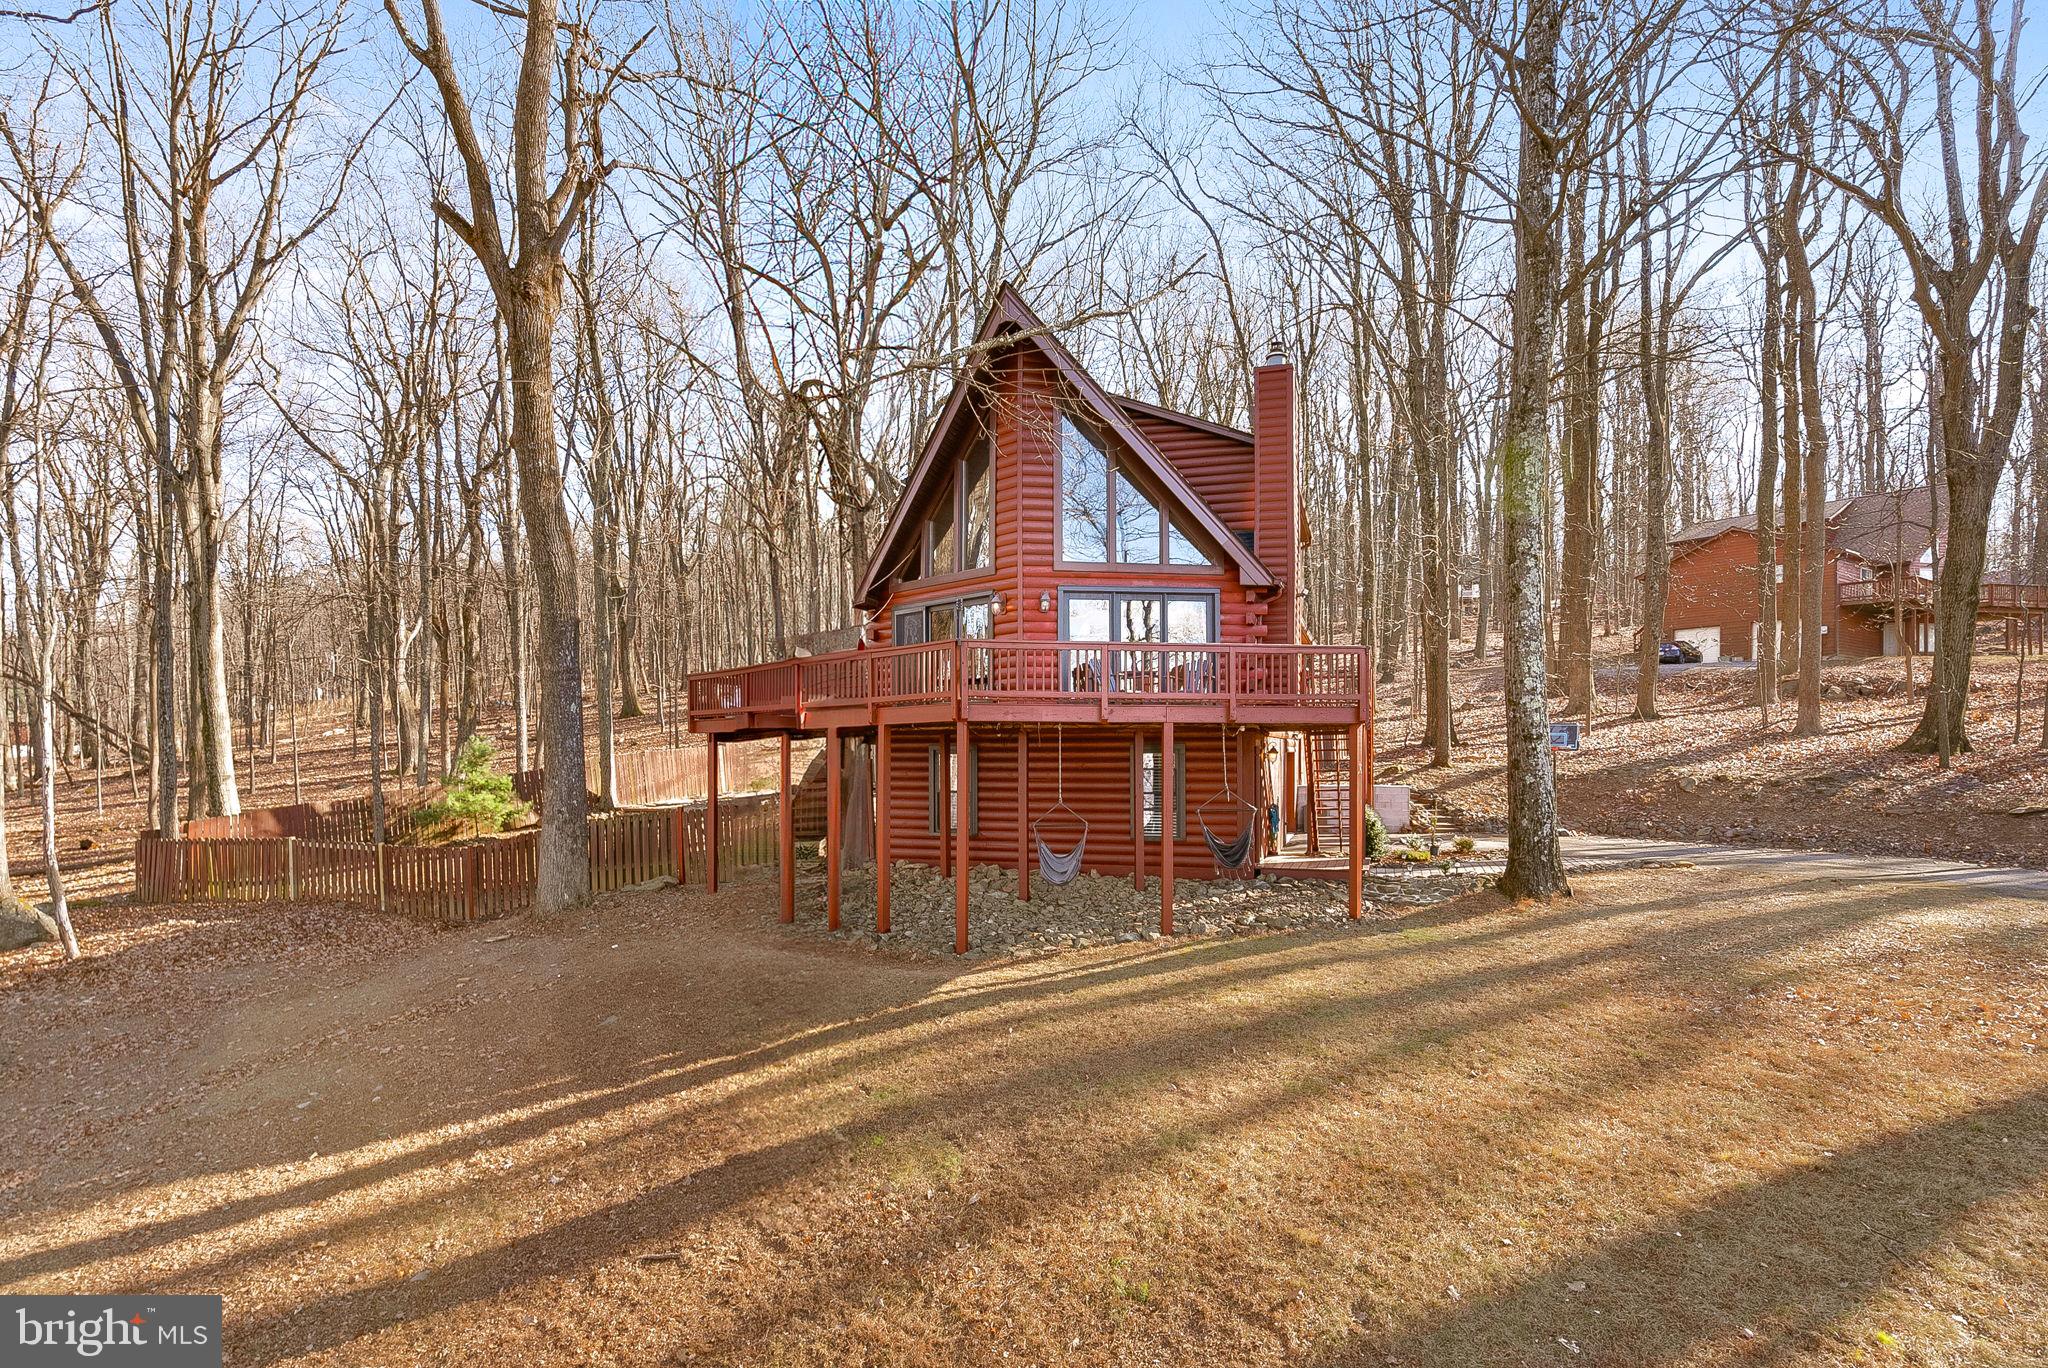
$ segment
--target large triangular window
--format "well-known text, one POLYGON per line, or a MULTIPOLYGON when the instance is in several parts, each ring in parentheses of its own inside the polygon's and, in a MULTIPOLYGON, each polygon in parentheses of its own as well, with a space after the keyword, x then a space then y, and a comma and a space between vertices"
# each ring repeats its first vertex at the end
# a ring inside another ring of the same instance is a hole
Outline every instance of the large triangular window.
POLYGON ((1160 502, 1119 463, 1112 459, 1103 445, 1087 427, 1065 412, 1059 422, 1060 561, 1073 564, 1206 565, 1211 561, 1164 512, 1160 502))

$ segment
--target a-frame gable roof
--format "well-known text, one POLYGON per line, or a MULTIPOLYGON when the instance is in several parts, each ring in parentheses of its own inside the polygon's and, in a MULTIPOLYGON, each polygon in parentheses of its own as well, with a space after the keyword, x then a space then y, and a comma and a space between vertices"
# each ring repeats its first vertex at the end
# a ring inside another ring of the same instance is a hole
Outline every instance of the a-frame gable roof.
POLYGON ((968 396, 1007 338, 1037 346, 1096 421, 1124 444, 1138 464, 1160 485, 1170 503, 1221 548, 1245 585, 1261 588, 1278 587, 1272 572, 1240 541, 1126 413, 1123 405, 1134 402, 1111 396, 1080 364, 1009 283, 1001 285, 973 344, 973 354, 930 431, 862 579, 855 605, 868 609, 880 601, 882 581, 904 553, 904 540, 915 530, 912 515, 934 479, 942 476, 939 458, 969 407, 968 396))

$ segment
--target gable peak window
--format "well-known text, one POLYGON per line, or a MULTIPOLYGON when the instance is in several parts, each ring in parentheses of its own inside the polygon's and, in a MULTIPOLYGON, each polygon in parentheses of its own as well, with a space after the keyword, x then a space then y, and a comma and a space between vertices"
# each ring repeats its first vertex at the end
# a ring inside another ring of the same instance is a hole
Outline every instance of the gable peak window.
POLYGON ((993 439, 985 436, 970 444, 964 454, 953 459, 949 475, 924 525, 916 578, 929 578, 994 567, 995 510, 993 456, 993 439))
POLYGON ((950 481, 939 498, 927 526, 927 574, 933 576, 953 573, 960 566, 956 516, 955 483, 950 481))
POLYGON ((1058 440, 1060 498, 1059 559, 1065 563, 1201 566, 1211 562, 1122 463, 1115 461, 1088 426, 1063 409, 1060 416, 1058 440))

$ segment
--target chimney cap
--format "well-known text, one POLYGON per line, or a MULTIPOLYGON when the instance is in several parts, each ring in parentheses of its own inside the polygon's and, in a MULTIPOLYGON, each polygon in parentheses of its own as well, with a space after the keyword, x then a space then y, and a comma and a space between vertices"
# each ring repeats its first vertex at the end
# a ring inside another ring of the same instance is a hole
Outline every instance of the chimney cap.
POLYGON ((1283 339, 1276 333, 1269 341, 1264 365, 1280 365, 1289 363, 1289 358, 1283 339))

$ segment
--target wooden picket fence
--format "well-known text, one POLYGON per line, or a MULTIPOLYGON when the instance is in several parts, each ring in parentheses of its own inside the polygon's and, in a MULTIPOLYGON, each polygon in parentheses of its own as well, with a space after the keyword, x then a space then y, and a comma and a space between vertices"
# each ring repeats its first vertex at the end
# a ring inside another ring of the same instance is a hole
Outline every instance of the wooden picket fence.
MULTIPOLYGON (((351 798, 250 809, 231 816, 191 818, 181 832, 188 839, 263 838, 290 837, 321 842, 370 843, 375 839, 372 800, 366 795, 351 798)), ((620 752, 615 758, 619 810, 678 803, 702 803, 707 791, 707 759, 703 747, 672 747, 620 752)), ((385 839, 398 841, 410 834, 424 800, 403 800, 387 794, 385 805, 385 839)), ((512 778, 516 796, 538 806, 543 771, 532 769, 514 772, 512 778)))
MULTIPOLYGON (((620 751, 613 756, 618 805, 621 809, 686 802, 702 802, 708 791, 706 747, 700 746, 665 747, 620 751)), ((515 771, 512 776, 515 793, 523 800, 538 804, 545 770, 537 768, 515 771)), ((596 786, 598 775, 594 758, 587 770, 587 783, 596 786)))
MULTIPOLYGON (((345 843, 371 843, 375 830, 372 800, 366 796, 316 803, 300 803, 248 810, 231 816, 193 818, 183 824, 183 835, 188 839, 259 838, 293 837, 303 840, 345 843)), ((399 839, 408 834, 424 802, 387 799, 385 807, 385 838, 399 839)))
MULTIPOLYGON (((138 835, 135 851, 138 902, 355 901, 441 923, 467 923, 530 908, 538 874, 538 833, 530 829, 507 837, 431 847, 308 839, 293 835, 165 839, 150 831, 138 835)), ((593 814, 587 822, 591 890, 610 891, 668 876, 701 883, 707 870, 705 807, 699 805, 593 814)), ((774 793, 721 799, 719 810, 720 872, 731 873, 776 863, 780 804, 774 793)))

